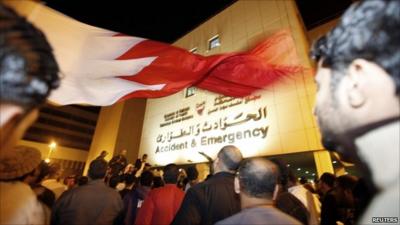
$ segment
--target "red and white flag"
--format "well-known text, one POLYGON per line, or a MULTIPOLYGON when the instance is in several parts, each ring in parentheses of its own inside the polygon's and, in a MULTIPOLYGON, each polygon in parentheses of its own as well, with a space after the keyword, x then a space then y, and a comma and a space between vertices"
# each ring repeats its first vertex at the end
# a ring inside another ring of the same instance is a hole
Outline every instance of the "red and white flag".
POLYGON ((177 92, 187 87, 194 86, 229 96, 242 97, 263 88, 277 80, 281 77, 299 72, 303 68, 298 66, 296 53, 293 40, 289 31, 285 30, 276 33, 260 44, 253 50, 244 53, 220 54, 207 57, 191 53, 186 50, 162 43, 141 38, 123 35, 118 33, 84 24, 36 2, 11 1, 11 5, 20 13, 44 32, 53 48, 61 71, 61 86, 48 97, 51 102, 62 105, 73 104, 85 104, 102 106, 109 105, 122 100, 135 97, 150 98, 167 96, 177 92))

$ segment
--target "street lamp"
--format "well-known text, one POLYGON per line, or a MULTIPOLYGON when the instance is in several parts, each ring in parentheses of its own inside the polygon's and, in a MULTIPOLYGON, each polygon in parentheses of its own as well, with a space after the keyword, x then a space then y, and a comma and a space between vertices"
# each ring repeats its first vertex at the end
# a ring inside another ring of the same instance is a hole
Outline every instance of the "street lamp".
POLYGON ((49 149, 47 157, 45 160, 46 163, 49 163, 50 161, 50 157, 51 153, 55 150, 57 146, 56 142, 52 141, 49 145, 49 149))

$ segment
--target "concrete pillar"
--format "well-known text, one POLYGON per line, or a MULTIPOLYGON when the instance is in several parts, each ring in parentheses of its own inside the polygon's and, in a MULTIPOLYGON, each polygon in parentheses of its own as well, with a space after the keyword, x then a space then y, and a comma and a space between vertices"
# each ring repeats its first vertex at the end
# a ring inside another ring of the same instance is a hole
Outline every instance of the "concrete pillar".
POLYGON ((318 178, 324 173, 327 172, 334 174, 334 171, 332 163, 330 154, 328 151, 324 150, 320 151, 317 151, 313 152, 314 158, 316 165, 317 172, 318 178))
POLYGON ((339 167, 339 168, 335 170, 335 173, 336 177, 343 176, 341 175, 346 175, 346 169, 343 165, 343 167, 339 167))
POLYGON ((110 160, 114 155, 118 154, 121 150, 126 149, 127 151, 128 164, 134 162, 137 158, 139 149, 146 104, 146 99, 132 99, 115 104, 111 106, 104 107, 101 109, 96 128, 88 155, 84 171, 84 174, 87 174, 88 169, 90 162, 98 156, 102 150, 106 150, 109 153, 105 160, 110 160))
POLYGON ((140 144, 144 119, 146 106, 146 99, 134 99, 126 101, 121 116, 118 134, 116 143, 115 148, 115 154, 119 153, 123 149, 127 149, 127 155, 128 163, 134 163, 138 157, 138 155, 140 144))

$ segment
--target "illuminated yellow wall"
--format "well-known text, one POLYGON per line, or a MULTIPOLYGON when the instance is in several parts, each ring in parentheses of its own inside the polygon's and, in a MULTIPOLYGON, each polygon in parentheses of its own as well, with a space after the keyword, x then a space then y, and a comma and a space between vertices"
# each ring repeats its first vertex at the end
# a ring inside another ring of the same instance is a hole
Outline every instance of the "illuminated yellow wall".
MULTIPOLYGON (((258 108, 266 106, 268 110, 268 117, 255 123, 251 122, 240 127, 231 128, 236 131, 265 126, 269 126, 268 135, 265 139, 255 138, 233 144, 240 146, 246 157, 261 155, 269 155, 282 154, 323 149, 319 141, 319 133, 312 112, 316 89, 311 74, 303 74, 296 77, 284 80, 280 83, 254 95, 262 95, 260 99, 251 104, 238 106, 234 109, 206 118, 199 118, 195 121, 189 121, 160 128, 166 114, 190 106, 191 113, 195 115, 196 104, 205 101, 208 109, 219 95, 198 90, 194 96, 186 98, 183 91, 165 98, 148 100, 145 116, 140 150, 140 154, 148 152, 150 160, 153 164, 162 165, 172 162, 182 163, 195 162, 202 162, 206 160, 196 151, 203 151, 214 157, 221 146, 229 143, 192 148, 188 147, 184 150, 161 153, 155 153, 156 149, 160 146, 161 140, 157 141, 157 137, 167 138, 170 131, 174 137, 182 129, 188 129, 199 121, 203 123, 207 120, 214 121, 224 117, 237 115, 241 112, 248 114, 257 111, 258 108)), ((198 54, 208 55, 226 52, 241 51, 247 50, 253 47, 260 41, 282 28, 290 28, 296 44, 296 50, 302 64, 309 69, 311 64, 308 55, 308 43, 304 28, 294 1, 290 0, 240 0, 177 41, 175 45, 189 50, 196 47, 198 54), (207 51, 208 40, 216 35, 220 35, 221 47, 207 51)), ((178 139, 182 144, 186 140, 190 142, 191 136, 178 139)))
POLYGON ((124 108, 122 112, 118 134, 118 139, 115 148, 117 150, 127 149, 127 155, 128 163, 134 163, 138 156, 139 149, 142 130, 143 125, 143 121, 146 105, 146 99, 131 99, 124 102, 124 108))
POLYGON ((98 119, 95 132, 93 138, 89 153, 87 158, 87 162, 84 170, 84 174, 86 174, 89 165, 91 161, 95 159, 103 150, 107 151, 109 153, 106 159, 110 160, 114 153, 115 149, 120 122, 121 117, 124 104, 122 101, 122 103, 118 103, 112 106, 102 107, 98 119))
POLYGON ((106 107, 102 107, 97 123, 95 132, 87 159, 87 161, 84 173, 87 172, 90 162, 98 156, 103 149, 109 153, 105 160, 110 160, 112 156, 118 154, 121 150, 125 149, 128 151, 127 156, 128 162, 134 162, 137 158, 139 146, 143 123, 144 113, 146 106, 146 99, 132 99, 106 107))
MULTIPOLYGON (((61 146, 57 146, 55 150, 51 153, 51 158, 67 160, 75 161, 86 162, 88 152, 83 150, 65 147, 61 146)), ((19 145, 29 146, 37 149, 41 152, 42 158, 44 160, 47 156, 49 151, 49 147, 48 144, 41 143, 35 142, 30 141, 20 140, 18 144, 19 145)))

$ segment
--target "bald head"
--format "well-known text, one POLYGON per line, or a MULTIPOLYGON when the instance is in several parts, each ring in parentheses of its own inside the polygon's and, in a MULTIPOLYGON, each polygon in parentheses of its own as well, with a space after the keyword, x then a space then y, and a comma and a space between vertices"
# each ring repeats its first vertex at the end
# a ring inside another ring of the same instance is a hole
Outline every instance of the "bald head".
POLYGON ((218 154, 218 158, 225 168, 226 170, 233 171, 237 170, 241 161, 242 161, 243 157, 240 150, 236 146, 230 145, 226 145, 228 146, 225 146, 220 150, 218 154))
POLYGON ((239 168, 239 177, 240 191, 246 194, 251 197, 258 198, 262 198, 271 199, 273 195, 279 174, 279 170, 275 164, 268 160, 260 158, 254 158, 252 159, 247 159, 243 161, 239 168))

